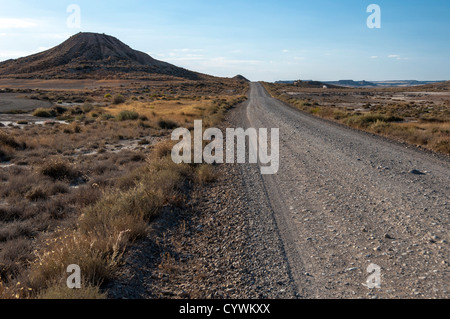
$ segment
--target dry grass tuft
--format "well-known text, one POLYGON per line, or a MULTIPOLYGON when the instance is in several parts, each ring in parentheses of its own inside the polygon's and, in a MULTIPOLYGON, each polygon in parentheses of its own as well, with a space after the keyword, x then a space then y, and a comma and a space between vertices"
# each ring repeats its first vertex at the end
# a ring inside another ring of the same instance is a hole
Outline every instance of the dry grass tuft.
POLYGON ((26 144, 23 142, 21 142, 17 141, 17 139, 9 134, 5 133, 7 132, 0 131, 0 146, 8 147, 14 149, 18 150, 20 149, 24 149, 26 148, 26 144))
POLYGON ((56 283, 49 288, 37 295, 36 299, 51 300, 100 300, 107 299, 107 294, 101 291, 98 286, 93 286, 88 283, 82 283, 82 289, 69 289, 65 283, 56 283))
POLYGON ((128 241, 128 231, 116 233, 111 232, 105 237, 98 237, 96 233, 92 232, 88 233, 82 233, 76 230, 69 232, 67 230, 57 236, 47 240, 45 244, 46 248, 35 252, 36 257, 30 266, 30 271, 28 275, 28 284, 30 288, 39 293, 44 293, 49 289, 54 288, 55 283, 65 283, 67 276, 66 270, 69 265, 76 264, 80 266, 83 281, 90 284, 98 287, 106 280, 111 279, 119 262, 128 241))
POLYGON ((213 166, 204 164, 197 167, 196 172, 195 179, 198 184, 202 185, 214 182, 217 180, 217 174, 215 171, 213 166))

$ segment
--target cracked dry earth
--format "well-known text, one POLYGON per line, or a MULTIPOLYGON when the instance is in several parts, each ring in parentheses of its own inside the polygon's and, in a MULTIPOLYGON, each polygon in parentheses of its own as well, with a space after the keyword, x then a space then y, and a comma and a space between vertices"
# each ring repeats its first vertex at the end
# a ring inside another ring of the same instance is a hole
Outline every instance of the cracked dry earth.
POLYGON ((277 175, 261 175, 257 165, 218 165, 219 180, 206 190, 200 190, 190 199, 190 209, 169 212, 154 227, 153 235, 133 247, 129 252, 119 280, 109 287, 111 298, 397 298, 449 298, 449 264, 450 162, 448 157, 440 156, 313 117, 298 111, 271 97, 260 84, 252 83, 248 101, 231 112, 226 127, 280 128, 280 169, 277 175), (381 289, 369 289, 366 285, 367 269, 372 263, 381 267, 381 289))

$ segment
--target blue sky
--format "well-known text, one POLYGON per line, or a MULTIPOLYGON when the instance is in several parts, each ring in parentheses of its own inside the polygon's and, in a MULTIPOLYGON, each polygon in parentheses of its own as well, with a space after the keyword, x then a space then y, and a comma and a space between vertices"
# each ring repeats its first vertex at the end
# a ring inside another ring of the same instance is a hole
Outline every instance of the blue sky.
POLYGON ((148 53, 155 58, 197 71, 214 75, 230 77, 240 73, 252 80, 264 80, 268 81, 302 79, 327 80, 351 79, 358 80, 385 80, 406 79, 429 80, 450 80, 450 0, 409 1, 397 0, 277 0, 158 0, 140 0, 114 1, 92 0, 50 1, 0 0, 0 60, 20 57, 56 46, 73 34, 83 31, 104 33, 115 36, 133 48, 148 53), (370 14, 365 11, 370 4, 378 4, 381 9, 381 29, 369 29, 366 22, 370 14), (67 25, 67 6, 77 4, 81 10, 81 27, 71 28, 67 25))

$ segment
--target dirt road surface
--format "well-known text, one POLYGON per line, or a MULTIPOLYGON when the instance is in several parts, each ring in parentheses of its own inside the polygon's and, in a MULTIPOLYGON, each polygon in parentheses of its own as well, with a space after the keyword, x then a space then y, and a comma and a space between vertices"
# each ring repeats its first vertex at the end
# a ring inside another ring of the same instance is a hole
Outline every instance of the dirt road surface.
POLYGON ((319 119, 293 109, 281 102, 270 97, 261 84, 252 83, 250 97, 246 105, 235 112, 233 121, 236 126, 260 128, 280 128, 280 169, 278 174, 260 176, 260 182, 255 182, 255 168, 241 167, 243 179, 251 182, 254 188, 260 187, 267 196, 283 243, 288 263, 299 294, 306 298, 351 298, 368 296, 387 298, 435 297, 448 299, 449 266, 450 161, 446 158, 434 155, 403 145, 319 119), (365 286, 368 276, 367 267, 376 263, 381 269, 381 289, 369 289, 365 286))

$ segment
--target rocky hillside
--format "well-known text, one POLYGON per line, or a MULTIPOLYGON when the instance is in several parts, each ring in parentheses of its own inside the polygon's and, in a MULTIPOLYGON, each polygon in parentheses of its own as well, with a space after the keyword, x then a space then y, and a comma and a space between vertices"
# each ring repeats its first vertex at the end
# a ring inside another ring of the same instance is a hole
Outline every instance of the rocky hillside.
POLYGON ((0 63, 0 78, 72 79, 90 78, 101 79, 142 79, 153 78, 157 75, 195 80, 207 78, 208 76, 194 72, 154 59, 145 53, 134 50, 116 38, 104 34, 90 33, 80 33, 73 36, 61 44, 49 50, 23 58, 5 61, 0 63))

